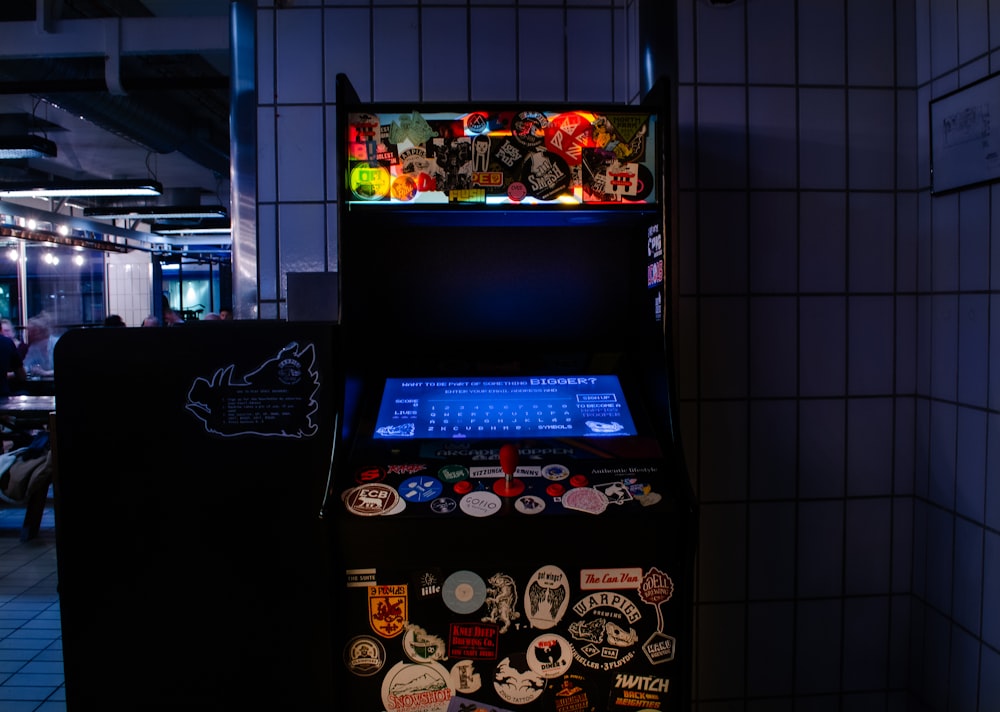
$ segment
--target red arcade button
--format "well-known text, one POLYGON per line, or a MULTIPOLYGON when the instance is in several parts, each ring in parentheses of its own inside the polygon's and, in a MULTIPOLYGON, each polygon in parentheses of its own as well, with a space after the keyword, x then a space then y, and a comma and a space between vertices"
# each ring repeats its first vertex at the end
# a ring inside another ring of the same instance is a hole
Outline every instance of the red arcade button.
POLYGON ((588 478, 585 476, 580 474, 571 476, 570 481, 571 486, 576 487, 585 487, 588 483, 588 478))
POLYGON ((468 493, 472 491, 474 485, 468 480, 457 481, 453 486, 453 488, 456 494, 463 495, 468 493))
POLYGON ((546 487, 546 493, 550 496, 555 497, 559 497, 565 492, 565 488, 562 484, 558 483, 552 483, 546 487))

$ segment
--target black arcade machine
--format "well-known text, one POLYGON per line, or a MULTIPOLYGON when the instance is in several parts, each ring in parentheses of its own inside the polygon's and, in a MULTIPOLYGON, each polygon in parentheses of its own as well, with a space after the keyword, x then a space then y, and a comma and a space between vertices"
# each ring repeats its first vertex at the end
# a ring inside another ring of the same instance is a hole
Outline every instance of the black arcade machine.
POLYGON ((662 181, 668 106, 410 106, 361 104, 340 76, 343 176, 340 231, 345 418, 327 513, 334 535, 336 686, 345 706, 355 712, 467 712, 511 710, 687 710, 690 702, 692 566, 695 540, 695 507, 679 443, 673 397, 665 275, 667 190, 662 181))

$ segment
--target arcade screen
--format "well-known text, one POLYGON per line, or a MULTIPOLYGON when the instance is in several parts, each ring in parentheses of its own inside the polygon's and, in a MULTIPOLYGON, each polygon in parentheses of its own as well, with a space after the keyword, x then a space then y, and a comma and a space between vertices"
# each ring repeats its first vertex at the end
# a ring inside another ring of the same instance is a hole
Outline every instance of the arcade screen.
POLYGON ((564 376, 529 376, 478 378, 387 378, 373 433, 374 439, 463 439, 486 438, 617 437, 637 435, 636 428, 617 375, 568 375, 564 376))

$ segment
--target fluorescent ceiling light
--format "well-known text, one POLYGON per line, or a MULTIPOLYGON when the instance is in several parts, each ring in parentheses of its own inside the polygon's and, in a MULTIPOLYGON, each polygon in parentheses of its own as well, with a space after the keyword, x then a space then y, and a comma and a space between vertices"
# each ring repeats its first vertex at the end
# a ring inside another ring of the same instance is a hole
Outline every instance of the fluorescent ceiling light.
POLYGON ((96 207, 84 209, 84 216, 89 218, 104 219, 135 219, 147 221, 160 219, 227 218, 227 209, 221 206, 195 206, 152 206, 130 207, 96 207))
POLYGON ((55 143, 42 137, 30 134, 22 136, 0 136, 0 160, 6 160, 32 158, 53 157, 57 156, 57 148, 55 143))
POLYGON ((0 236, 32 241, 79 247, 124 253, 129 251, 129 246, 105 240, 80 238, 43 230, 31 230, 8 226, 0 226, 0 236))
POLYGON ((12 184, 0 184, 0 198, 53 197, 104 197, 127 196, 159 196, 162 192, 162 187, 157 181, 143 180, 109 180, 105 181, 69 182, 58 182, 27 184, 22 183, 12 184))
POLYGON ((150 232, 162 235, 183 235, 206 234, 231 234, 231 226, 228 218, 211 218, 188 224, 164 223, 151 223, 150 232))

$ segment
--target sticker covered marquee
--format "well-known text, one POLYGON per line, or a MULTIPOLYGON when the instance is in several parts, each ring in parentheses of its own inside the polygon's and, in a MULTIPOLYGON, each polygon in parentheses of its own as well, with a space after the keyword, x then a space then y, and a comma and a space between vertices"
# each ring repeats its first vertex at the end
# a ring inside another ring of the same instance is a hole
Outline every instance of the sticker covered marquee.
POLYGON ((504 109, 465 112, 356 112, 348 114, 346 177, 351 202, 398 204, 466 203, 484 205, 551 204, 599 205, 650 204, 657 203, 656 179, 655 114, 649 112, 568 110, 553 111, 504 109))

